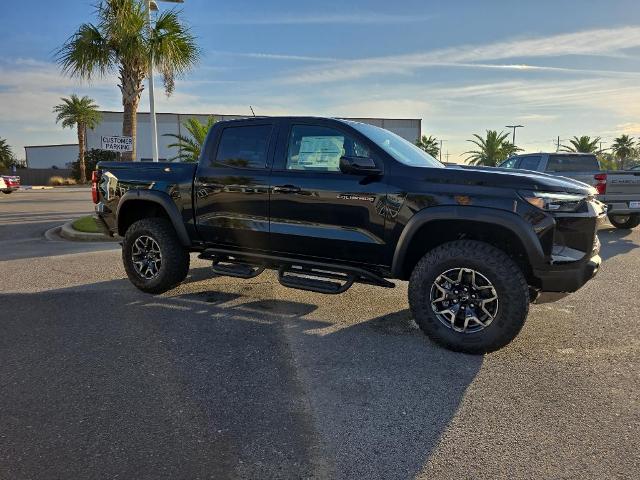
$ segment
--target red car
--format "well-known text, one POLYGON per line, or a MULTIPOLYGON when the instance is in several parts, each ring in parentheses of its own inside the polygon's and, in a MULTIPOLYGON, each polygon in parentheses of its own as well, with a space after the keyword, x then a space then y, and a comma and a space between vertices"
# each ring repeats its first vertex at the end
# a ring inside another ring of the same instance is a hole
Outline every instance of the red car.
POLYGON ((3 193, 7 194, 11 193, 16 190, 20 187, 20 176, 1 176, 2 182, 0 182, 0 189, 3 193))

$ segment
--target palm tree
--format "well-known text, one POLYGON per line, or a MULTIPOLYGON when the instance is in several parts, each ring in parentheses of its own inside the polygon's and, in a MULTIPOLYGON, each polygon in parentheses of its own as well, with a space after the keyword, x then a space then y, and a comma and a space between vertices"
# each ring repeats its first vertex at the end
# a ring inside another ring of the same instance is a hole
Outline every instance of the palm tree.
POLYGON ((471 165, 491 166, 495 166, 505 160, 516 151, 520 149, 507 141, 509 134, 502 132, 499 133, 494 130, 487 130, 485 139, 478 135, 474 134, 475 139, 466 140, 477 146, 478 150, 469 151, 464 153, 469 155, 467 159, 471 165))
POLYGON ((209 131, 216 121, 215 117, 210 116, 205 124, 196 119, 192 118, 183 123, 184 128, 189 132, 190 136, 179 134, 164 134, 163 136, 176 138, 178 141, 167 146, 171 147, 177 147, 180 153, 169 160, 178 160, 186 162, 197 162, 199 159, 201 148, 209 131))
POLYGON ((614 155, 619 161, 619 165, 620 169, 623 169, 625 160, 634 155, 635 151, 634 147, 636 142, 628 135, 624 134, 619 137, 615 138, 613 144, 611 148, 614 155))
POLYGON ((0 168, 9 168, 13 165, 14 161, 14 156, 11 148, 5 139, 0 138, 0 168))
POLYGON ((436 137, 430 136, 422 135, 415 143, 419 148, 423 150, 434 158, 438 158, 440 150, 439 143, 436 137))
POLYGON ((174 78, 190 69, 200 56, 194 37, 187 26, 181 22, 177 10, 169 10, 158 15, 154 25, 149 25, 146 15, 146 0, 103 0, 98 4, 96 12, 98 19, 96 24, 86 23, 81 25, 57 52, 57 59, 64 73, 90 81, 95 76, 103 77, 112 72, 117 72, 124 111, 122 134, 133 138, 133 151, 123 154, 126 159, 135 161, 136 116, 144 81, 149 71, 150 64, 162 74, 166 93, 170 95, 174 89, 174 78))
POLYGON ((592 140, 590 136, 583 136, 579 137, 575 136, 569 140, 570 145, 561 145, 560 151, 582 153, 596 153, 600 151, 598 147, 601 139, 600 137, 596 137, 592 140))
POLYGON ((71 128, 76 127, 77 131, 79 150, 79 156, 80 182, 85 183, 87 179, 86 174, 85 161, 86 139, 86 129, 89 128, 93 129, 100 123, 102 116, 98 110, 98 106, 92 99, 87 96, 79 97, 73 93, 70 98, 61 97, 62 103, 53 107, 53 112, 57 114, 56 123, 61 122, 63 128, 71 128))

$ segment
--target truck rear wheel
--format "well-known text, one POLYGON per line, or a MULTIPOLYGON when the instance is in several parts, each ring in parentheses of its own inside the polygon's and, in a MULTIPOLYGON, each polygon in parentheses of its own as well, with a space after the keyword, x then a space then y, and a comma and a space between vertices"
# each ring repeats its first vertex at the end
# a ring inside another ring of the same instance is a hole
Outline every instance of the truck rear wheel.
POLYGON ((134 222, 126 231, 123 243, 122 253, 123 263, 129 279, 138 289, 148 293, 162 293, 173 288, 185 279, 189 269, 190 258, 189 253, 181 244, 171 223, 165 218, 148 218, 134 222))
POLYGON ((640 214, 613 215, 611 213, 608 217, 610 222, 615 228, 620 229, 632 229, 640 225, 640 214))
POLYGON ((418 263, 414 269, 409 282, 409 304, 415 320, 424 333, 435 342, 451 350, 475 354, 491 352, 505 346, 515 338, 524 324, 529 310, 529 289, 521 269, 505 252, 487 243, 469 240, 447 242, 427 253, 418 263))

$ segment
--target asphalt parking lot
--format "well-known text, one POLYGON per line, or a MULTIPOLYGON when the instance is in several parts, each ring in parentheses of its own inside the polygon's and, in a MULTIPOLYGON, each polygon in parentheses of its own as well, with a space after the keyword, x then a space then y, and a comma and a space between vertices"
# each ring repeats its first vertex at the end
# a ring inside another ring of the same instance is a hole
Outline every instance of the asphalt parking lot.
POLYGON ((533 306, 525 329, 509 347, 484 357, 456 354, 435 346, 418 331, 408 311, 404 282, 392 290, 359 285, 336 297, 282 288, 270 272, 248 281, 210 276, 205 262, 192 258, 192 271, 185 285, 156 297, 136 291, 126 279, 117 243, 84 244, 44 238, 45 231, 92 210, 89 190, 20 191, 0 199, 0 479, 52 478, 383 478, 631 478, 640 470, 640 249, 640 228, 630 232, 604 228, 600 235, 605 263, 595 279, 578 292, 557 303, 533 306))

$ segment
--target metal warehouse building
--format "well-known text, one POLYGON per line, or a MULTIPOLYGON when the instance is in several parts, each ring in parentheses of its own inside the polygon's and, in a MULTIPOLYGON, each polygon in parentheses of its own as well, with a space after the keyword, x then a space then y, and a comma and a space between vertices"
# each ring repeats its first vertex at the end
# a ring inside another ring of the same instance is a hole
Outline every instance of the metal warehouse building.
MULTIPOLYGON (((159 157, 162 162, 176 156, 176 148, 169 148, 168 144, 175 143, 175 138, 162 136, 169 133, 176 134, 185 133, 183 123, 190 118, 195 118, 204 123, 210 115, 220 120, 247 118, 247 115, 203 114, 157 113, 158 143, 159 157)), ((69 168, 69 164, 77 159, 77 145, 63 145, 25 146, 27 168, 69 168)), ((389 130, 412 142, 416 141, 421 133, 421 119, 354 118, 348 119, 378 126, 389 130)), ((103 117, 101 122, 95 129, 87 131, 87 149, 101 148, 101 136, 122 135, 123 112, 109 111, 102 111, 103 117)), ((151 161, 150 116, 147 112, 139 112, 137 116, 137 133, 136 150, 137 160, 151 161)))

